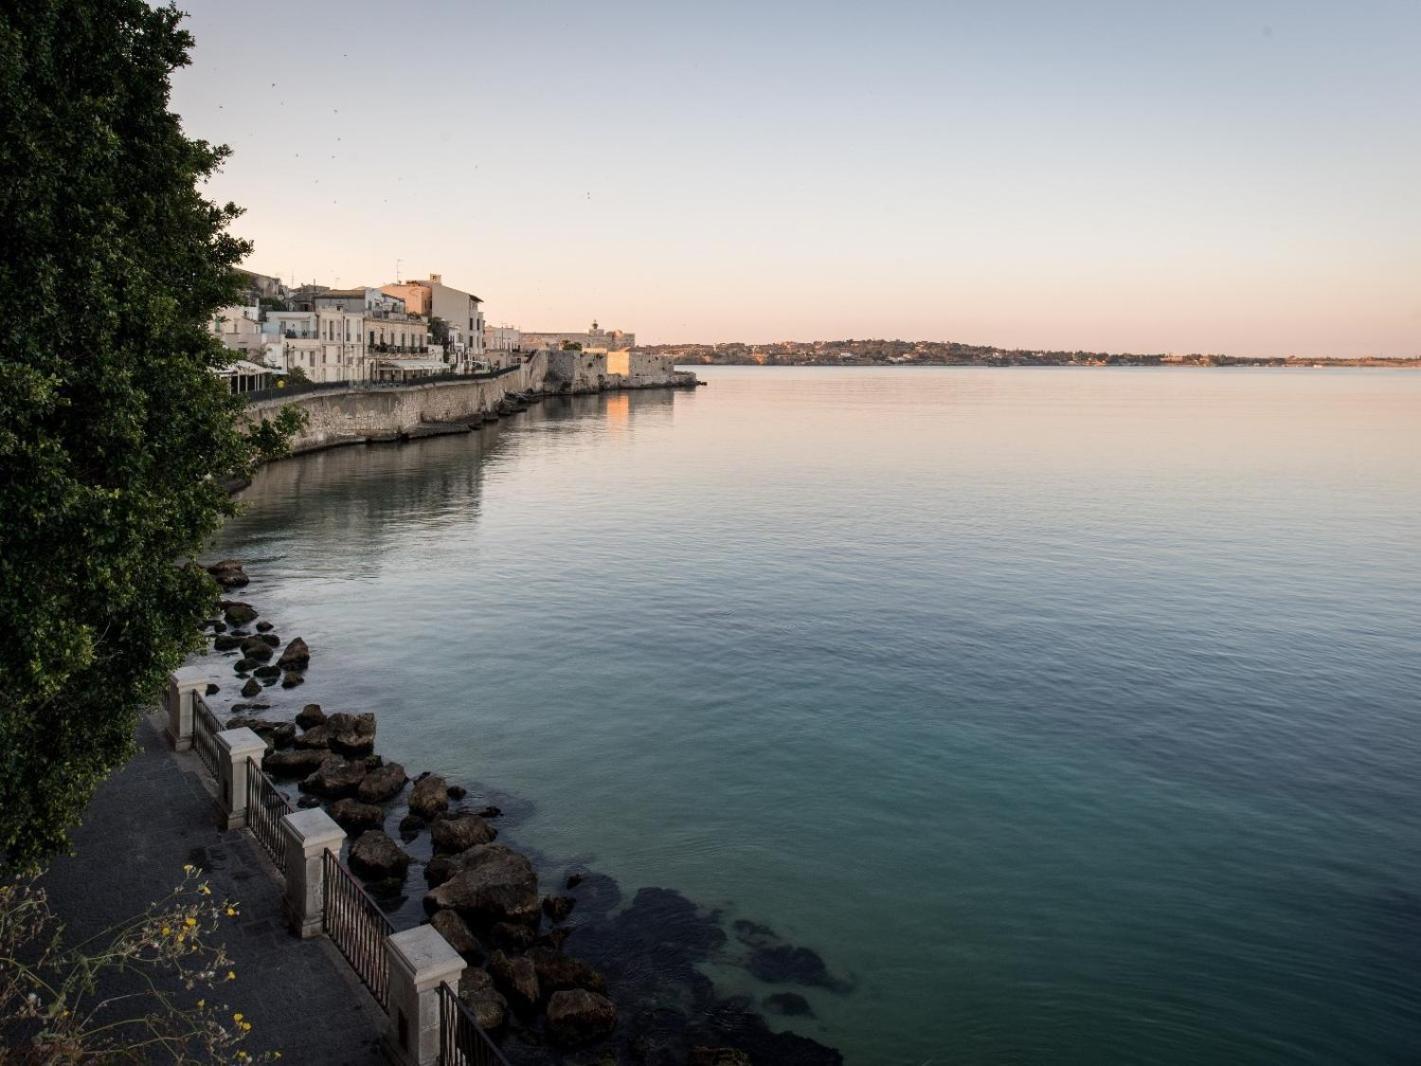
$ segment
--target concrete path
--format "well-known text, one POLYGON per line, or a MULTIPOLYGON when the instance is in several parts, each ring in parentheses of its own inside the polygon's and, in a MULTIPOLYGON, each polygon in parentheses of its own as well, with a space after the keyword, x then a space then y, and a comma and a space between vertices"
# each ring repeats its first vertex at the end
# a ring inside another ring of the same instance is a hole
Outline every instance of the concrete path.
POLYGON ((73 839, 76 855, 56 860, 44 879, 53 907, 76 938, 82 939, 138 913, 181 881, 183 865, 191 863, 205 870, 216 897, 239 900, 241 917, 226 928, 225 944, 239 978, 221 992, 253 1025, 252 1036, 242 1045, 250 1052, 281 1050, 284 1061, 303 1064, 370 1064, 386 1062, 377 1045, 385 1016, 328 940, 294 938, 282 924, 280 877, 246 830, 219 831, 215 803, 194 753, 171 754, 155 717, 140 723, 139 753, 100 787, 73 839))

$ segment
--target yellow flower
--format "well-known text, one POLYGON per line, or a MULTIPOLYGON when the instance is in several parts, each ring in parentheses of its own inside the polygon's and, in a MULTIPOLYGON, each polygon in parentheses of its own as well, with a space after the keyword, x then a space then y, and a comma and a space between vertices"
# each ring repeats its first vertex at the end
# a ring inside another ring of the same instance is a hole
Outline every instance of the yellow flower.
POLYGON ((192 874, 195 870, 195 866, 191 864, 185 864, 183 867, 183 871, 188 874, 192 874))
POLYGON ((207 884, 203 884, 198 887, 199 893, 205 896, 211 896, 211 889, 207 884))
POLYGON ((200 998, 197 1002, 196 1006, 200 1009, 205 1007, 205 998, 200 998))
POLYGON ((166 925, 162 926, 160 931, 162 936, 167 936, 171 934, 171 928, 166 925))
POLYGON ((189 916, 184 919, 184 924, 188 927, 194 927, 197 925, 197 921, 195 917, 189 916))
POLYGON ((234 1013, 233 1017, 233 1021, 240 1024, 243 1020, 244 1016, 241 1012, 236 1012, 238 1013, 234 1013))
POLYGON ((242 1022, 241 1026, 244 1031, 250 1031, 252 1027, 251 1023, 247 1022, 242 1022))
POLYGON ((226 909, 226 915, 229 917, 235 917, 238 915, 238 911, 234 907, 228 906, 226 909))

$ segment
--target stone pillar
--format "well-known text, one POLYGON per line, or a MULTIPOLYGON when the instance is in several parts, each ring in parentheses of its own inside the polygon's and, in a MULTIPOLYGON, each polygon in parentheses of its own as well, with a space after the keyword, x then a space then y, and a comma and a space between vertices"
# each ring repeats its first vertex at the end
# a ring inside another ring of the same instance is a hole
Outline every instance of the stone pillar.
POLYGON ((391 935, 386 941, 388 968, 388 1011, 391 1022, 385 1036, 386 1049, 394 1061, 402 1066, 436 1066, 440 1052, 440 1019, 439 986, 448 983, 455 992, 466 965, 464 960, 432 925, 425 924, 391 935))
POLYGON ((165 697, 167 716, 167 738, 175 751, 188 750, 192 745, 193 695, 204 691, 211 679, 204 669, 197 667, 182 667, 170 674, 165 697))
POLYGON ((266 750, 264 741, 249 728, 221 730, 216 735, 220 792, 219 801, 223 818, 221 826, 225 829, 241 828, 246 825, 248 758, 260 761, 266 750))
POLYGON ((284 909, 293 932, 303 938, 318 936, 323 930, 324 886, 324 853, 329 850, 338 855, 346 834, 322 808, 299 809, 282 818, 280 823, 284 846, 285 886, 284 909))

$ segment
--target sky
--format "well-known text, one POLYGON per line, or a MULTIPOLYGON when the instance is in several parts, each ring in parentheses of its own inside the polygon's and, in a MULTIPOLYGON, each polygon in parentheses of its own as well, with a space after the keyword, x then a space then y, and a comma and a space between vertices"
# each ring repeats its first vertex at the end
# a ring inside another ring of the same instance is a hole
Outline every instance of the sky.
POLYGON ((1161 2, 718 0, 714 3, 437 0, 415 4, 187 0, 194 64, 175 75, 172 103, 190 135, 229 145, 234 154, 207 192, 247 209, 235 232, 256 242, 248 267, 284 278, 350 287, 442 273, 445 282, 480 295, 488 322, 533 330, 630 329, 645 343, 884 338, 952 340, 1008 347, 1252 355, 1421 356, 1421 0, 1161 2))

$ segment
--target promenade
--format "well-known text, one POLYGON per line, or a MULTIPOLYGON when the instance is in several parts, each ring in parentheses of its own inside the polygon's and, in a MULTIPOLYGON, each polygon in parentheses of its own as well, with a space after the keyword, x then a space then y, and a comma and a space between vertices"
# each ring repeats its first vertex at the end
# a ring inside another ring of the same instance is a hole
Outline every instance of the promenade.
POLYGON ((283 923, 280 883, 252 835, 242 830, 218 830, 214 797, 204 785, 196 753, 169 751, 156 716, 143 719, 138 729, 139 752, 99 788, 73 838, 75 855, 57 859, 43 879, 54 909, 70 930, 71 942, 89 936, 139 912, 180 882, 184 863, 203 869, 216 897, 239 901, 241 917, 225 928, 225 944, 239 979, 223 992, 253 1025, 252 1035, 242 1046, 251 1053, 280 1051, 285 1061, 306 1064, 370 1064, 387 1062, 376 1043, 386 1018, 326 938, 298 939, 283 923))

